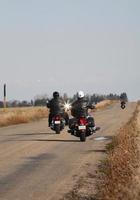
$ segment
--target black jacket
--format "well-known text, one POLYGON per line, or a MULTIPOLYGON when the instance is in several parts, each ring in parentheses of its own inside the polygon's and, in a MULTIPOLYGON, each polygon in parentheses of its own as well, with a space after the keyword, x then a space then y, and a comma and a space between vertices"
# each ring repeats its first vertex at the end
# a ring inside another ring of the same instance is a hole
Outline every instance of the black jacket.
POLYGON ((121 96, 120 94, 120 100, 125 102, 126 100, 127 102, 127 97, 126 96, 122 94, 121 96))
POLYGON ((50 110, 50 113, 53 115, 60 114, 64 113, 64 102, 59 98, 55 98, 51 99, 48 103, 47 101, 47 106, 50 110))
POLYGON ((76 101, 72 103, 72 107, 71 112, 72 116, 76 117, 77 118, 81 116, 88 116, 88 109, 92 109, 95 107, 91 104, 89 104, 89 102, 84 99, 80 99, 76 100, 76 101))

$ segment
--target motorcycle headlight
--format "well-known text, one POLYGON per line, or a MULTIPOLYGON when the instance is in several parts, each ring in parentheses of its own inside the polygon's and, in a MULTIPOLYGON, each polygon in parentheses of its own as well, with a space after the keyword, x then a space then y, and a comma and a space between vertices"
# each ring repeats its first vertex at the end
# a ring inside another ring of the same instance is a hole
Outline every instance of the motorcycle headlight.
POLYGON ((71 104, 69 102, 65 102, 64 105, 64 107, 65 111, 69 111, 71 108, 71 104))

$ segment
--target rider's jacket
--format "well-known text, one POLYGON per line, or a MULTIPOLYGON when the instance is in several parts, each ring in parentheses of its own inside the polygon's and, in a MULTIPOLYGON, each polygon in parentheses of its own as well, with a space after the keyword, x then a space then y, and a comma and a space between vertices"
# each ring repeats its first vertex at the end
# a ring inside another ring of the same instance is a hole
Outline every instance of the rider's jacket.
POLYGON ((63 114, 64 112, 64 105, 63 101, 59 98, 52 98, 51 100, 47 102, 47 106, 50 110, 50 113, 53 115, 59 114, 63 114))
POLYGON ((72 103, 72 107, 71 112, 72 116, 76 117, 77 118, 82 117, 80 116, 84 116, 87 117, 88 115, 88 109, 92 109, 95 107, 93 105, 89 104, 90 103, 86 100, 82 98, 83 99, 78 99, 74 102, 72 103))

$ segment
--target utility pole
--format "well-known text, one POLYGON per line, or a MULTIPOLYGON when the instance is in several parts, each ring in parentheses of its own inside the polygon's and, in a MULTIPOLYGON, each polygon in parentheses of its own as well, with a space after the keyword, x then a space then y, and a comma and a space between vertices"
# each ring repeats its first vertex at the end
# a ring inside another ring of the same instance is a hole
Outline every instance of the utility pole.
POLYGON ((4 100, 3 105, 4 103, 4 108, 6 108, 6 84, 4 84, 4 100))

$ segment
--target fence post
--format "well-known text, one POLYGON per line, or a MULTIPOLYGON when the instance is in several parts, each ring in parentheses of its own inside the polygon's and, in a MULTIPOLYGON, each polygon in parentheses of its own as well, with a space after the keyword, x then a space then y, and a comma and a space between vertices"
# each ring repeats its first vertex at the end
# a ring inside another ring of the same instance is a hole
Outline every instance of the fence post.
POLYGON ((4 84, 4 108, 6 108, 6 84, 4 84))

